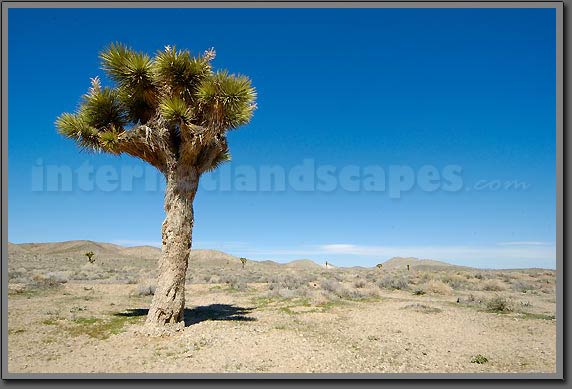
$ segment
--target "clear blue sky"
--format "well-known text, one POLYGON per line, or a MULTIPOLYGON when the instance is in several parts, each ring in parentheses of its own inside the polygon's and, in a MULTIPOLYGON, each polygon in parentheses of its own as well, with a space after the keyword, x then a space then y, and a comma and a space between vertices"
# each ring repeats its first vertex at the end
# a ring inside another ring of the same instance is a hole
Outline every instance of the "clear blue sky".
POLYGON ((74 169, 88 163, 96 169, 145 166, 133 157, 81 153, 73 142, 57 135, 53 122, 59 114, 73 110, 94 76, 103 76, 97 55, 109 42, 120 41, 150 54, 170 43, 197 53, 214 46, 218 53, 213 65, 250 76, 259 93, 258 108, 250 125, 228 135, 234 161, 225 168, 275 166, 288 170, 310 158, 317 166, 380 165, 388 174, 390 165, 406 165, 416 172, 424 165, 462 167, 462 190, 426 192, 417 186, 394 199, 386 192, 334 190, 297 191, 289 187, 283 191, 214 191, 201 188, 195 202, 194 248, 212 248, 255 259, 288 260, 306 258, 342 265, 373 265, 395 255, 424 257, 483 267, 555 267, 555 11, 551 9, 464 9, 274 10, 252 9, 218 10, 135 10, 9 9, 9 40, 8 237, 13 243, 83 239, 130 244, 158 244, 163 216, 163 190, 147 190, 137 181, 133 190, 80 190, 75 183, 71 191, 34 190, 34 166, 59 165, 74 169), (481 188, 482 182, 526 182, 526 190, 481 188))

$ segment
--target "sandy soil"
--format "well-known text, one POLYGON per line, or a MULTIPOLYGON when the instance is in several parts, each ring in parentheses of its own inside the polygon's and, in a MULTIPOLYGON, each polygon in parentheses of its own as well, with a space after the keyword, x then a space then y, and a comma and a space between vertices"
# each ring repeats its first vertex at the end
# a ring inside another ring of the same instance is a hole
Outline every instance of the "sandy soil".
MULTIPOLYGON (((361 301, 341 300, 318 305, 290 299, 264 298, 258 292, 264 285, 250 285, 246 291, 230 291, 220 284, 188 285, 186 327, 168 336, 149 336, 140 330, 151 297, 137 296, 136 285, 69 282, 60 287, 48 290, 25 292, 16 284, 10 284, 9 303, 9 372, 81 373, 100 372, 183 372, 329 373, 440 372, 474 373, 479 372, 555 372, 556 336, 555 320, 543 316, 535 317, 518 313, 497 314, 456 303, 457 296, 414 295, 409 291, 383 291, 380 297, 361 301), (488 363, 480 364, 470 362, 478 353, 487 357, 488 363)), ((554 309, 554 304, 539 300, 536 305, 549 311, 554 309)))

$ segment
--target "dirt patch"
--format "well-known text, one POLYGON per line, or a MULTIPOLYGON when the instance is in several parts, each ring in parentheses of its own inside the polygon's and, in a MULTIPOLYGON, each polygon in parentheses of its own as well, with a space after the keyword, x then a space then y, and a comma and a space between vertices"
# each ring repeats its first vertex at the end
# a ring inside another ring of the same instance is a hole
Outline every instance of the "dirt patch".
POLYGON ((135 285, 115 284, 93 285, 93 290, 86 290, 85 284, 68 283, 62 287, 30 296, 19 294, 10 296, 9 325, 9 372, 315 372, 555 372, 555 320, 541 320, 511 313, 500 315, 455 304, 451 297, 428 298, 401 291, 389 292, 375 300, 343 302, 313 305, 306 301, 274 298, 260 298, 257 292, 241 292, 226 294, 218 290, 210 291, 202 286, 189 286, 184 327, 169 336, 149 336, 138 331, 144 319, 151 296, 134 296, 135 285), (470 363, 474 355, 487 355, 487 363, 470 363))

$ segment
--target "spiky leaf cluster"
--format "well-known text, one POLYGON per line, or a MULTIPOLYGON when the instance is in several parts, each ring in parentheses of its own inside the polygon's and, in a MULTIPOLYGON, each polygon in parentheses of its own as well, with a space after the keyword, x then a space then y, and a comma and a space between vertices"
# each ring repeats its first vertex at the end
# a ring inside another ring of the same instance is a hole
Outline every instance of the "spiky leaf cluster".
MULTIPOLYGON (((114 43, 100 54, 102 68, 114 83, 113 87, 101 87, 99 78, 92 79, 92 85, 82 99, 78 110, 74 113, 64 113, 55 121, 60 134, 77 141, 82 148, 116 153, 126 152, 150 161, 163 161, 165 157, 150 154, 170 151, 174 155, 181 155, 179 147, 189 155, 200 156, 210 164, 204 170, 211 170, 230 157, 225 142, 225 132, 248 123, 255 108, 256 93, 249 79, 245 76, 231 74, 226 71, 213 72, 211 61, 216 57, 213 49, 195 57, 188 51, 168 46, 151 57, 145 53, 137 52, 122 44, 114 43), (141 126, 145 127, 144 137, 127 136, 141 126), (211 143, 220 140, 219 144, 208 144, 196 142, 209 132, 211 143), (209 151, 219 154, 205 156, 209 151), (200 146, 205 150, 192 150, 200 146)), ((199 163, 197 159, 186 161, 190 163, 199 163)))
POLYGON ((249 79, 245 76, 239 76, 229 75, 227 71, 220 71, 205 80, 200 86, 198 93, 198 97, 203 114, 201 124, 208 127, 219 128, 233 129, 249 122, 255 107, 254 101, 256 97, 256 93, 249 79))

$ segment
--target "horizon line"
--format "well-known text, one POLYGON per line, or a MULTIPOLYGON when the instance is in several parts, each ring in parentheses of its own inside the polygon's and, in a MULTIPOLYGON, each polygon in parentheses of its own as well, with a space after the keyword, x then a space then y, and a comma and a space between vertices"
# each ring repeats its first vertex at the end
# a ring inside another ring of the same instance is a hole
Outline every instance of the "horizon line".
MULTIPOLYGON (((527 270, 536 269, 556 271, 556 267, 531 266, 531 267, 483 267, 472 265, 463 265, 446 260, 403 255, 389 256, 379 264, 384 264, 395 259, 409 259, 417 261, 427 261, 440 262, 447 266, 480 270, 492 270, 496 271, 509 270, 527 270)), ((117 243, 118 242, 131 242, 152 243, 143 241, 117 240, 108 242, 89 240, 91 239, 71 239, 73 240, 55 241, 25 242, 15 242, 7 241, 7 243, 16 245, 35 244, 52 244, 76 242, 86 242, 98 244, 108 244, 124 248, 149 247, 154 248, 161 251, 161 248, 152 244, 140 244, 132 245, 117 243)), ((308 257, 301 257, 299 258, 285 261, 281 261, 273 258, 248 258, 249 261, 259 262, 270 261, 279 264, 288 264, 294 262, 307 260, 312 262, 318 266, 324 267, 326 262, 336 268, 353 268, 357 267, 368 268, 375 268, 377 264, 369 266, 364 264, 351 266, 338 266, 332 263, 329 259, 323 263, 308 257)), ((215 248, 209 248, 197 247, 190 250, 205 250, 216 251, 228 255, 239 258, 238 256, 223 249, 215 248)), ((342 246, 352 246, 350 245, 339 245, 342 246)), ((324 245, 328 247, 333 245, 324 245)))

